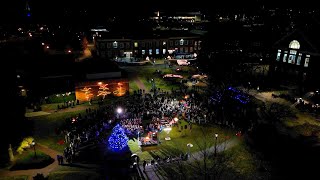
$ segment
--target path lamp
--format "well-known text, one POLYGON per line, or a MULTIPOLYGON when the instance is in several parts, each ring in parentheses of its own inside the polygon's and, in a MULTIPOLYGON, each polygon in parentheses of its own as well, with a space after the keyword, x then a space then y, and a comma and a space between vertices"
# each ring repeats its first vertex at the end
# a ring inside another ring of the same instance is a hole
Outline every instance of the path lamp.
POLYGON ((218 133, 215 133, 215 145, 214 156, 216 156, 217 152, 217 145, 218 133))
POLYGON ((190 157, 190 148, 193 147, 193 144, 189 143, 187 144, 188 150, 188 157, 190 157))
POLYGON ((36 152, 35 145, 36 144, 34 140, 33 140, 31 144, 33 146, 34 152, 34 158, 37 158, 36 152))

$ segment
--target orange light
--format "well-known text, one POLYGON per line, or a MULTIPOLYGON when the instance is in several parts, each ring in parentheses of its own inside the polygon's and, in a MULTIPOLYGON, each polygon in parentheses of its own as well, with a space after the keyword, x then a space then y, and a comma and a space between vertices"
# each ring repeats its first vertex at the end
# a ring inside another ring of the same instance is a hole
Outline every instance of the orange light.
POLYGON ((102 83, 103 82, 98 82, 98 85, 101 85, 102 83))

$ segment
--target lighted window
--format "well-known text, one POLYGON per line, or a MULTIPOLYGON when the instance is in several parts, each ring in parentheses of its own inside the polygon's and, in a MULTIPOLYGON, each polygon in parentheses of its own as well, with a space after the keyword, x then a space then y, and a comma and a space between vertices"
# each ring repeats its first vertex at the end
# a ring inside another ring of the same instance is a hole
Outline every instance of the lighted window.
POLYGON ((184 45, 184 40, 182 38, 180 41, 180 45, 184 45))
POLYGON ((137 48, 138 46, 138 42, 134 42, 134 47, 137 48))
POLYGON ((286 62, 287 58, 287 56, 288 52, 286 51, 284 51, 283 62, 286 62))
POLYGON ((145 50, 142 50, 142 55, 145 55, 145 50))
POLYGON ((289 47, 289 48, 294 49, 300 49, 300 43, 296 40, 294 40, 290 42, 289 47))
POLYGON ((163 49, 163 54, 166 54, 166 49, 163 49))
POLYGON ((166 42, 164 40, 163 45, 166 45, 166 42))
POLYGON ((149 55, 152 55, 152 49, 149 49, 149 55))
POLYGON ((278 61, 280 61, 281 51, 282 50, 278 50, 277 56, 276 59, 278 61))
POLYGON ((290 50, 290 53, 288 59, 288 63, 293 64, 295 64, 296 55, 297 51, 293 50, 290 50))
POLYGON ((158 48, 157 50, 156 48, 156 54, 158 55, 160 53, 158 48))
POLYGON ((308 67, 309 65, 309 63, 310 55, 306 55, 305 62, 304 63, 304 67, 308 67))
POLYGON ((302 53, 298 53, 300 54, 298 55, 296 65, 301 65, 302 53))
POLYGON ((114 41, 116 42, 113 42, 113 48, 117 48, 118 46, 118 42, 114 41))

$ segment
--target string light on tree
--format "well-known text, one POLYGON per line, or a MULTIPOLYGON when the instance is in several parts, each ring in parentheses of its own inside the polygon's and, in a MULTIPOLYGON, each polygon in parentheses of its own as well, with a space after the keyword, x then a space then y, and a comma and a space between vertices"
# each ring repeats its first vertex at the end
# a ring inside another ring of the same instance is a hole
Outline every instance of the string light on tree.
POLYGON ((84 87, 84 88, 80 90, 83 91, 87 100, 89 101, 91 99, 89 98, 93 96, 93 94, 91 92, 91 88, 84 87))
POLYGON ((109 147, 110 149, 115 152, 120 152, 126 150, 128 146, 128 138, 125 133, 124 129, 118 124, 113 128, 112 133, 108 139, 109 147))
POLYGON ((102 96, 104 100, 105 98, 105 96, 112 93, 109 91, 108 92, 109 88, 107 87, 108 85, 109 84, 104 84, 101 82, 98 83, 99 87, 99 90, 97 96, 102 96))

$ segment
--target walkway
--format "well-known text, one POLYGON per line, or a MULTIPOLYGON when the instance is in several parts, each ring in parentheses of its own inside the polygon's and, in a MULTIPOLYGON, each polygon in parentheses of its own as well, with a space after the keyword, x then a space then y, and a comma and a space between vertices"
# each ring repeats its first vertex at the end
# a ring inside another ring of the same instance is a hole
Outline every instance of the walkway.
POLYGON ((29 176, 28 180, 32 180, 35 175, 37 175, 37 173, 44 174, 42 175, 46 176, 51 172, 57 168, 59 166, 56 160, 57 155, 62 153, 60 153, 58 152, 40 144, 36 144, 36 149, 43 152, 48 155, 55 160, 53 163, 43 168, 39 169, 21 170, 17 170, 11 171, 7 169, 1 169, 0 172, 0 177, 8 177, 25 175, 29 176))
MULTIPOLYGON (((162 176, 161 174, 157 173, 157 167, 153 165, 148 165, 147 167, 146 165, 146 169, 143 173, 143 171, 141 171, 143 176, 144 176, 144 179, 151 180, 166 180, 167 178, 162 176)), ((235 138, 232 139, 217 145, 217 153, 224 151, 233 147, 239 143, 239 141, 235 138)), ((190 159, 189 157, 188 161, 200 160, 203 156, 203 152, 199 151, 191 154, 190 159)), ((215 149, 214 145, 206 150, 207 152, 208 153, 213 154, 215 150, 215 149)), ((143 165, 140 165, 140 169, 143 170, 143 165)))
POLYGON ((147 90, 144 84, 139 78, 140 77, 136 76, 134 78, 135 83, 137 84, 138 88, 146 91, 147 93, 147 90))

